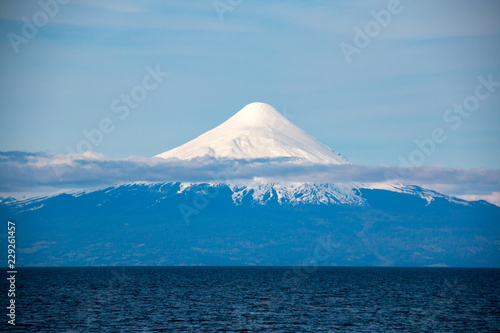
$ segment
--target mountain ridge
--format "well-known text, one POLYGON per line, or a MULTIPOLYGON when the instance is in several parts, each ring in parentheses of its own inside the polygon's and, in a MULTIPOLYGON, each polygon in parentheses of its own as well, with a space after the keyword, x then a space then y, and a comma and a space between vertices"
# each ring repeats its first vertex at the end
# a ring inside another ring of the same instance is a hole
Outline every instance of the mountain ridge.
MULTIPOLYGON (((481 202, 456 203, 438 195, 430 201, 421 197, 416 187, 413 194, 379 189, 359 189, 357 195, 363 199, 363 203, 322 203, 314 198, 310 201, 294 204, 285 199, 279 202, 279 187, 266 185, 275 195, 269 196, 270 191, 260 192, 255 201, 251 188, 235 204, 234 192, 228 184, 184 184, 178 183, 129 184, 86 193, 65 194, 24 202, 0 202, 0 219, 15 221, 19 244, 17 259, 19 266, 51 266, 210 265, 293 265, 308 257, 317 241, 328 235, 337 248, 322 265, 360 266, 422 266, 443 265, 459 267, 499 267, 500 207, 481 202)), ((0 265, 5 264, 5 258, 0 260, 0 265)))

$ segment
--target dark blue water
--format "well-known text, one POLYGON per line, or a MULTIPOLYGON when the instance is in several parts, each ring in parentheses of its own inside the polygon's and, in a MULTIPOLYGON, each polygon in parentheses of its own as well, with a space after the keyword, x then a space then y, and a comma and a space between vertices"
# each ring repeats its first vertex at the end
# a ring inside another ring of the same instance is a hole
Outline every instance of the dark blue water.
MULTIPOLYGON (((13 329, 2 322, 2 329, 23 332, 338 332, 500 332, 500 269, 398 268, 329 268, 301 267, 289 268, 251 267, 200 267, 128 268, 32 268, 20 269, 17 276, 17 326, 13 329)), ((2 296, 2 306, 5 310, 6 298, 2 296)))

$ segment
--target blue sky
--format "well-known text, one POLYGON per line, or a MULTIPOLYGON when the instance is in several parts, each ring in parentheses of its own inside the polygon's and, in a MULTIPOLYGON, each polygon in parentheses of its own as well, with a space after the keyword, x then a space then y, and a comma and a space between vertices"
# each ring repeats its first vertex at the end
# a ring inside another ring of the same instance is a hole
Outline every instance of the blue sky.
POLYGON ((12 32, 22 37, 23 16, 30 21, 42 9, 38 2, 13 0, 0 2, 0 149, 62 154, 85 138, 81 131, 97 128, 102 119, 109 118, 114 127, 93 150, 110 157, 152 156, 175 147, 220 124, 250 102, 259 101, 271 104, 279 111, 288 114, 294 123, 356 164, 375 165, 399 165, 401 156, 407 159, 417 147, 414 141, 428 139, 435 128, 442 128, 448 137, 421 164, 463 168, 500 168, 500 86, 493 92, 455 129, 442 118, 448 109, 474 94, 480 76, 500 82, 500 2, 493 1, 400 1, 398 14, 392 14, 390 22, 371 38, 369 45, 354 54, 349 64, 339 47, 342 42, 354 45, 355 26, 363 30, 373 18, 370 11, 387 10, 389 1, 240 1, 220 0, 233 8, 219 16, 212 1, 73 1, 60 5, 57 11, 39 31, 15 52, 8 35, 12 32), (169 75, 123 120, 111 109, 112 102, 141 83, 148 70, 157 66, 169 75))

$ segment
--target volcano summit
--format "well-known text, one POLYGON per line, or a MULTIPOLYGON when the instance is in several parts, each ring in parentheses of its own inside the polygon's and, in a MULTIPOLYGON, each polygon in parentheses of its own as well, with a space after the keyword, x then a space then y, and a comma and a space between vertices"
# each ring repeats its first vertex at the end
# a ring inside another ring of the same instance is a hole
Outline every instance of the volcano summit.
POLYGON ((306 162, 324 164, 351 164, 348 160, 324 145, 295 125, 268 104, 256 102, 249 104, 221 125, 178 147, 155 156, 168 159, 173 157, 183 160, 188 160, 198 157, 209 156, 218 159, 246 159, 283 158, 295 162, 306 162))

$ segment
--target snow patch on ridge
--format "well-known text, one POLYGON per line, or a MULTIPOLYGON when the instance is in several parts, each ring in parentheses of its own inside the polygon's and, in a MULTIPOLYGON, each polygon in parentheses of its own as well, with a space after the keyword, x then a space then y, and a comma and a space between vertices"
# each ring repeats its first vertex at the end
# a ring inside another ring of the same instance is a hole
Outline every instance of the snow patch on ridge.
POLYGON ((414 195, 416 195, 423 199, 427 201, 427 205, 428 205, 437 198, 442 198, 452 203, 459 204, 466 206, 470 206, 469 202, 461 199, 449 196, 430 190, 414 185, 406 185, 402 183, 372 183, 368 184, 360 184, 360 188, 385 190, 389 191, 414 195))
POLYGON ((264 205, 274 199, 280 204, 290 204, 294 205, 307 204, 322 204, 326 205, 337 204, 364 205, 365 201, 360 195, 357 187, 353 184, 323 184, 301 183, 263 183, 254 182, 250 183, 233 183, 228 185, 233 192, 232 199, 237 204, 241 204, 246 196, 251 194, 253 203, 264 205))
POLYGON ((341 204, 356 205, 364 205, 366 200, 362 198, 358 187, 354 184, 319 184, 295 182, 285 183, 268 183, 252 181, 235 181, 227 183, 180 183, 178 193, 192 190, 196 187, 202 185, 207 185, 213 187, 224 186, 228 186, 232 193, 231 197, 234 203, 238 205, 242 204, 244 199, 250 196, 253 204, 265 205, 271 201, 275 200, 280 204, 287 204, 298 205, 302 204, 329 205, 341 204))

